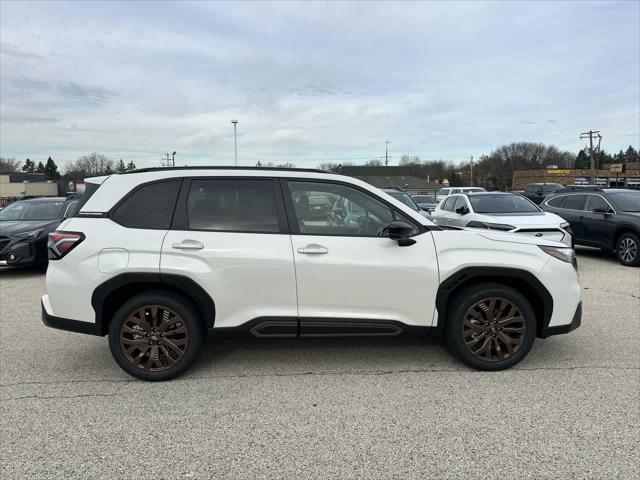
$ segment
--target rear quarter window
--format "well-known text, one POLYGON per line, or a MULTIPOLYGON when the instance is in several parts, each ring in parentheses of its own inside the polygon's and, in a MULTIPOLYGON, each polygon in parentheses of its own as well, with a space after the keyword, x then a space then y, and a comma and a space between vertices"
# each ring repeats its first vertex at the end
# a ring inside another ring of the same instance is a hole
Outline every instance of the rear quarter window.
POLYGON ((176 179, 143 185, 135 190, 124 199, 121 203, 117 205, 111 216, 114 221, 128 228, 155 229, 169 229, 171 224, 177 198, 181 183, 181 179, 176 179))

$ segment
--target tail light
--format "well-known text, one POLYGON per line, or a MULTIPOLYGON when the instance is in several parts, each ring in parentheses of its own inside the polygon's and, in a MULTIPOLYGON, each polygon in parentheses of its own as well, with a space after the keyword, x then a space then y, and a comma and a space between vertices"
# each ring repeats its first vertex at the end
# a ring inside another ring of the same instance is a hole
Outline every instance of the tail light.
POLYGON ((57 231, 49 234, 48 245, 48 256, 50 260, 57 260, 62 258, 85 239, 85 234, 78 232, 67 232, 57 231))

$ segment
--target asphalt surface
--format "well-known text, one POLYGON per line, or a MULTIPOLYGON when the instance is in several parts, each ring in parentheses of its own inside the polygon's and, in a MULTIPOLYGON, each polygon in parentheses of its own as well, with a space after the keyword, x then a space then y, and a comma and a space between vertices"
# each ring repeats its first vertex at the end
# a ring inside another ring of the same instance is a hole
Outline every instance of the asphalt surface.
POLYGON ((44 274, 36 271, 0 270, 0 477, 8 479, 39 478, 159 478, 308 479, 393 478, 638 478, 640 474, 640 270, 620 266, 614 259, 591 251, 579 250, 584 309, 583 326, 572 334, 537 340, 527 359, 509 371, 494 373, 473 372, 453 359, 438 341, 415 338, 378 339, 210 341, 204 354, 189 374, 173 382, 153 384, 130 379, 111 359, 106 339, 48 329, 41 323, 39 297, 44 291, 44 274))

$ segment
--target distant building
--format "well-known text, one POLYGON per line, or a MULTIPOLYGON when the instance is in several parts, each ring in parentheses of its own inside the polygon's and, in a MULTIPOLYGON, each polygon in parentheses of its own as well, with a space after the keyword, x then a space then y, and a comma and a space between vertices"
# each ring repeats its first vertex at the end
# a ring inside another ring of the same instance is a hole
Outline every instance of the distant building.
POLYGON ((569 184, 598 185, 605 187, 619 187, 640 189, 640 162, 632 162, 625 164, 609 164, 603 165, 601 169, 596 170, 595 178, 592 178, 592 171, 589 169, 563 169, 553 168, 513 171, 512 190, 523 190, 529 183, 559 183, 565 185, 569 184))
POLYGON ((409 166, 345 166, 340 168, 338 173, 356 178, 366 182, 379 188, 399 187, 411 193, 426 192, 435 192, 443 186, 412 175, 412 168, 409 166))
POLYGON ((16 172, 12 173, 0 174, 0 198, 12 198, 35 195, 42 196, 58 196, 58 186, 56 182, 48 180, 44 174, 16 172))

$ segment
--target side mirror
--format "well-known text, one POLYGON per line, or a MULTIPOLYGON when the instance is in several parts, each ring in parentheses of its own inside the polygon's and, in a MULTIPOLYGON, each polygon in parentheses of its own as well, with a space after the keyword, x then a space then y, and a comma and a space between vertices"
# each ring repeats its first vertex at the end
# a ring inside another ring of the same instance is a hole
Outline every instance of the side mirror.
POLYGON ((467 207, 460 207, 455 210, 455 213, 462 215, 465 215, 469 213, 469 211, 467 207))
POLYGON ((394 221, 387 226, 384 230, 388 235, 389 238, 398 242, 399 246, 409 246, 414 244, 417 242, 413 239, 409 238, 409 237, 414 230, 413 226, 405 222, 401 221, 394 221))
POLYGON ((605 208, 596 208, 592 210, 592 213, 601 214, 603 214, 605 218, 609 218, 612 216, 610 210, 605 208))

